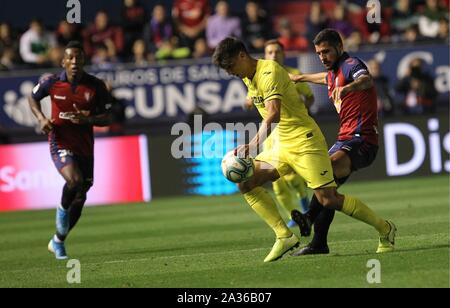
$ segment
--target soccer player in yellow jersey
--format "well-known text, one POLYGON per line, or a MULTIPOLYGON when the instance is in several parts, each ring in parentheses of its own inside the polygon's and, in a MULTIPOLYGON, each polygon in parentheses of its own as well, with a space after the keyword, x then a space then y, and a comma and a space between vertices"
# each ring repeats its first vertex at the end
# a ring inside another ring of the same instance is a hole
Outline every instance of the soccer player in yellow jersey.
MULTIPOLYGON (((295 173, 291 173, 281 178, 273 183, 273 190, 277 200, 282 207, 288 212, 290 218, 292 211, 298 209, 298 199, 303 213, 307 212, 308 208, 308 197, 305 180, 299 175, 295 173)), ((267 60, 273 60, 282 65, 287 70, 289 74, 296 75, 302 74, 299 70, 295 68, 283 65, 285 58, 284 46, 277 39, 273 39, 266 42, 264 46, 264 58, 267 60)), ((309 85, 306 83, 300 82, 295 84, 298 95, 298 104, 305 104, 308 110, 314 102, 314 96, 309 85)), ((250 111, 254 106, 251 93, 249 91, 245 105, 250 111)), ((291 218, 287 225, 292 228, 298 224, 291 218)), ((310 234, 310 229, 308 225, 304 231, 306 236, 310 234)), ((264 145, 265 149, 269 148, 272 145, 267 140, 264 145)))
POLYGON ((236 154, 241 157, 247 157, 256 152, 263 144, 267 137, 272 138, 273 146, 268 150, 264 150, 255 157, 254 166, 254 174, 248 181, 237 184, 247 202, 258 215, 272 228, 276 236, 276 241, 270 252, 263 261, 270 262, 279 259, 286 253, 299 245, 299 238, 290 231, 279 214, 275 202, 263 187, 266 182, 275 181, 289 173, 295 172, 301 175, 305 180, 323 206, 341 211, 348 215, 372 225, 381 233, 389 229, 389 224, 378 216, 358 199, 347 195, 341 195, 337 191, 333 175, 333 171, 327 150, 327 145, 322 133, 316 123, 308 114, 304 104, 299 104, 295 86, 291 81, 286 70, 276 62, 271 60, 257 60, 250 56, 242 41, 234 38, 226 38, 219 43, 213 55, 213 62, 230 74, 242 79, 250 91, 254 94, 253 101, 263 119, 257 134, 248 144, 239 146, 236 150, 236 154), (347 212, 348 207, 353 210, 347 212))

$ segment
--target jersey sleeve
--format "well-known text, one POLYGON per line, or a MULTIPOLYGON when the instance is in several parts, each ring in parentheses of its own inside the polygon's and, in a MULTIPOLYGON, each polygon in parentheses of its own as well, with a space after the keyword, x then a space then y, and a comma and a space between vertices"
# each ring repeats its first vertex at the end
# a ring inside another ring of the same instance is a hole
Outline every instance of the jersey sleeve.
POLYGON ((50 89, 53 84, 56 80, 55 76, 53 75, 48 75, 50 76, 45 76, 40 79, 38 83, 32 90, 31 96, 35 101, 39 101, 46 97, 46 96, 50 95, 50 89))
POLYGON ((355 80, 364 75, 370 75, 366 66, 360 59, 352 57, 353 58, 348 58, 344 63, 342 69, 344 76, 348 82, 351 82, 355 80))
POLYGON ((282 75, 283 73, 287 75, 287 72, 280 67, 272 66, 262 71, 261 84, 261 89, 264 100, 265 103, 270 100, 277 99, 282 100, 282 83, 287 79, 282 75))

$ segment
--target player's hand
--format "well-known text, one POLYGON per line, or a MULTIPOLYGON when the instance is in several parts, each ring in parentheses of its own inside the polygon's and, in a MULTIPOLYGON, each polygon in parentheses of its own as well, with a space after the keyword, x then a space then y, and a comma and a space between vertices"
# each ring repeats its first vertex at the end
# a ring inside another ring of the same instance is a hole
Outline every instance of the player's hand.
POLYGON ((250 148, 248 144, 244 144, 237 147, 234 151, 234 155, 240 158, 249 158, 250 148))
POLYGON ((80 125, 86 124, 90 124, 90 122, 89 111, 79 110, 77 106, 74 103, 73 106, 75 110, 75 112, 73 112, 71 116, 70 121, 75 124, 82 124, 80 125))
POLYGON ((332 95, 333 101, 336 102, 341 101, 344 96, 348 94, 348 88, 344 86, 345 87, 337 87, 333 90, 332 95))
POLYGON ((289 72, 289 76, 292 82, 293 81, 295 83, 301 82, 303 78, 303 76, 302 75, 290 74, 289 72))
POLYGON ((247 110, 252 110, 254 106, 253 103, 252 99, 251 98, 247 98, 244 104, 244 108, 247 110))
POLYGON ((48 134, 53 128, 54 119, 49 120, 51 119, 43 118, 45 119, 39 120, 39 127, 42 132, 46 134, 48 134))

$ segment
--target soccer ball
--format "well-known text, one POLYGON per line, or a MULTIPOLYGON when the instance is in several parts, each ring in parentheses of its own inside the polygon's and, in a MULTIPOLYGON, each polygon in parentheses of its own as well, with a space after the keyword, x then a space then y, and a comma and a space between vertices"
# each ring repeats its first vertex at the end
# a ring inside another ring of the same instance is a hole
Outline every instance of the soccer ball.
POLYGON ((229 151, 224 157, 221 164, 223 175, 230 181, 235 183, 239 183, 244 182, 251 178, 254 173, 254 166, 253 159, 249 158, 240 158, 234 155, 234 151, 229 151))

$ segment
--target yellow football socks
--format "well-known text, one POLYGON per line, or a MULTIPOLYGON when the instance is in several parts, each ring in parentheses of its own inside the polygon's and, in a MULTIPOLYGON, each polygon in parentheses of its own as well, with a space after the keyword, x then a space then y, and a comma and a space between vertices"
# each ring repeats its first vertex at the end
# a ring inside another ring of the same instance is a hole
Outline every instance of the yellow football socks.
POLYGON ((260 187, 257 187, 249 192, 244 194, 244 197, 247 202, 258 215, 273 229, 275 233, 277 238, 284 238, 292 236, 292 232, 288 228, 281 217, 274 201, 268 192, 264 188, 260 187))
POLYGON ((294 189, 297 193, 298 194, 298 198, 301 199, 308 197, 308 195, 306 189, 306 184, 302 177, 295 173, 291 173, 293 174, 289 174, 284 177, 288 183, 288 185, 294 189))
POLYGON ((342 212, 347 215, 364 222, 374 227, 379 233, 384 235, 389 232, 390 228, 389 224, 383 219, 378 216, 366 205, 362 201, 357 198, 347 195, 345 195, 344 203, 342 208, 342 212))
POLYGON ((275 196, 280 205, 287 210, 289 217, 291 217, 291 211, 298 208, 296 201, 296 197, 288 185, 284 178, 281 178, 274 182, 273 183, 273 188, 275 196))

